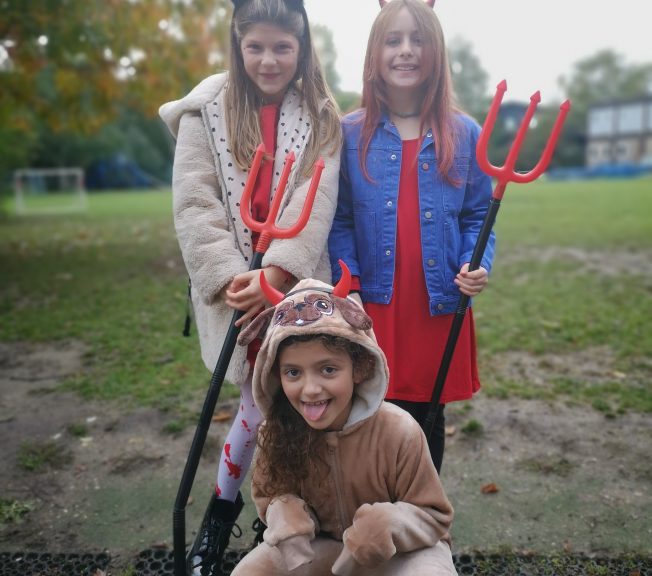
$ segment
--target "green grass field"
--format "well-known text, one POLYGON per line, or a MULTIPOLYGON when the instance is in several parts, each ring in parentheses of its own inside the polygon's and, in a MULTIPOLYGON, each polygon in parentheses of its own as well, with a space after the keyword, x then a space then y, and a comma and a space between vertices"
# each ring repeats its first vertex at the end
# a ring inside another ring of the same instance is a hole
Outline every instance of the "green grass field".
MULTIPOLYGON (((170 191, 149 192, 105 193, 90 195, 88 212, 54 216, 6 217, 0 227, 0 257, 3 272, 0 281, 0 340, 45 341, 76 338, 88 346, 86 365, 91 368, 65 384, 87 397, 117 398, 183 413, 188 400, 199 390, 206 388, 210 375, 201 361, 195 331, 189 339, 181 335, 185 314, 187 278, 177 245, 172 224, 170 191)), ((233 395, 238 391, 227 385, 222 394, 233 395)))
POLYGON ((649 319, 652 315, 652 179, 533 184, 508 188, 497 222, 498 250, 489 290, 476 301, 481 369, 485 366, 483 382, 487 393, 502 397, 513 395, 545 398, 560 397, 588 403, 607 413, 631 409, 652 412, 652 390, 650 386, 652 341, 649 319), (522 351, 533 355, 554 354, 568 357, 568 363, 586 362, 586 350, 594 356, 613 354, 613 370, 589 380, 553 375, 547 387, 534 387, 524 380, 516 381, 492 374, 490 359, 508 351, 522 351))
MULTIPOLYGON (((497 221, 498 251, 490 286, 475 302, 483 384, 487 393, 497 396, 556 397, 594 405, 597 409, 651 411, 652 335, 648 322, 652 315, 652 179, 558 183, 546 182, 508 187, 497 221), (616 372, 630 377, 592 383, 557 377, 547 387, 534 389, 525 382, 503 377, 492 369, 493 359, 514 351, 535 356, 550 354, 573 356, 587 350, 607 350, 614 355, 616 372)), ((87 344, 86 370, 64 384, 87 397, 121 399, 125 402, 157 406, 181 417, 187 414, 187 406, 207 385, 210 375, 200 360, 195 331, 190 339, 180 336, 185 315, 186 276, 174 235, 169 191, 90 194, 88 211, 81 213, 17 217, 6 204, 0 222, 0 341, 48 341, 73 338, 87 344)), ((235 395, 235 389, 226 386, 222 396, 235 395)))

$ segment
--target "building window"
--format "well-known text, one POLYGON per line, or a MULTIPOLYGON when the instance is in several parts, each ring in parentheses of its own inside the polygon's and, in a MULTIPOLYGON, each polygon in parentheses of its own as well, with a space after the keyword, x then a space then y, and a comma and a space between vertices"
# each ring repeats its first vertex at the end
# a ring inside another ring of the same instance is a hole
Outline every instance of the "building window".
POLYGON ((618 112, 618 133, 623 134, 642 133, 644 130, 644 124, 643 113, 644 109, 642 104, 629 104, 627 105, 623 105, 618 112))
POLYGON ((600 136, 607 136, 613 134, 614 108, 597 108, 599 109, 594 109, 589 112, 588 123, 588 134, 593 137, 600 136))

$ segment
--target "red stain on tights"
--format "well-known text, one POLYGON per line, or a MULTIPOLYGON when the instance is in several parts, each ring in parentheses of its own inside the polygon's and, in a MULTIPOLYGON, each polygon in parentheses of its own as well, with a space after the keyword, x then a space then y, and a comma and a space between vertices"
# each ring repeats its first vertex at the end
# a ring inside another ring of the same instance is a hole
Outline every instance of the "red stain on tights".
POLYGON ((224 451, 226 455, 225 462, 228 468, 229 472, 229 476, 233 476, 235 480, 240 477, 242 470, 241 466, 234 463, 231 459, 230 451, 231 445, 227 443, 224 447, 224 451))

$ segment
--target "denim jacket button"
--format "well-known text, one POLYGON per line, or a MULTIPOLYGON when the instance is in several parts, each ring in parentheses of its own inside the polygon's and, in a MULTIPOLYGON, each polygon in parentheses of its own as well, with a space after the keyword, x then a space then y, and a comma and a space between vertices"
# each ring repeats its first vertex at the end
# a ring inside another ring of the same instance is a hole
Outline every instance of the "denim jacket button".
POLYGON ((388 256, 392 255, 391 254, 391 250, 386 250, 385 253, 388 256))
POLYGON ((431 258, 427 260, 427 264, 430 266, 434 266, 436 262, 436 260, 432 258, 431 258))
POLYGON ((393 153, 390 157, 391 160, 396 160, 397 156, 394 154, 393 153))
POLYGON ((425 161, 422 165, 422 169, 425 171, 427 171, 429 168, 429 164, 426 162, 425 161))
POLYGON ((438 310, 442 310, 443 308, 443 303, 442 305, 441 303, 437 305, 437 308, 438 310))
POLYGON ((391 200, 387 202, 387 206, 390 207, 394 204, 393 203, 391 200))
POLYGON ((426 211, 424 214, 425 218, 430 219, 432 217, 432 213, 430 211, 426 211))

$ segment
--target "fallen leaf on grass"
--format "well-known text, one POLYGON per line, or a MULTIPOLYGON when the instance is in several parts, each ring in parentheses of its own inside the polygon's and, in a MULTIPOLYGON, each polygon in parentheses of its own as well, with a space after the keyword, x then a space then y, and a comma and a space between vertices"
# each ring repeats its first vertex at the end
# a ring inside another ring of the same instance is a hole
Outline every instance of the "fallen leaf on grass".
POLYGON ((531 549, 526 549, 522 551, 521 550, 521 554, 526 557, 533 557, 537 555, 537 552, 531 549))
POLYGON ((212 416, 212 421, 216 422, 220 422, 229 421, 232 419, 233 415, 231 410, 227 409, 223 409, 214 414, 213 418, 212 416))
POLYGON ((445 435, 448 436, 453 436, 456 432, 457 431, 456 426, 452 425, 448 426, 445 426, 445 435))
POLYGON ((499 492, 499 490, 498 486, 494 483, 490 483, 483 485, 481 488, 481 493, 484 494, 491 494, 499 492))

